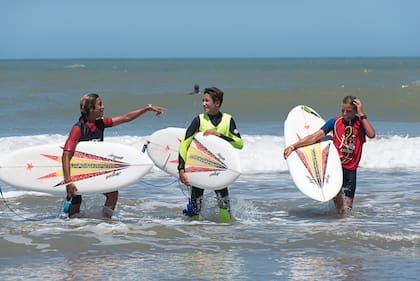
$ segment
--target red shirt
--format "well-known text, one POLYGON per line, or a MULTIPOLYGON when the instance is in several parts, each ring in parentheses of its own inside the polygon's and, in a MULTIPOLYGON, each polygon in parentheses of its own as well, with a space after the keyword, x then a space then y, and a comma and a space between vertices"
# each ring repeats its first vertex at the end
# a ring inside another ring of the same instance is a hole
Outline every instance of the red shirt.
POLYGON ((338 151, 343 167, 350 170, 355 170, 358 166, 361 159, 363 145, 366 141, 364 128, 360 118, 358 116, 354 119, 348 124, 344 121, 342 117, 336 118, 334 131, 333 142, 338 151))

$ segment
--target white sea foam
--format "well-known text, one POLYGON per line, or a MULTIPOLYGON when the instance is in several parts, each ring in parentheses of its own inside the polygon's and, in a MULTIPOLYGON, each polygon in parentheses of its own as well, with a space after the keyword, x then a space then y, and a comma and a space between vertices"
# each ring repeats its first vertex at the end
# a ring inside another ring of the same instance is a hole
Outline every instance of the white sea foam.
MULTIPOLYGON (((420 142, 420 137, 396 136, 379 136, 374 139, 368 139, 365 145, 360 166, 361 168, 378 169, 398 169, 402 168, 415 169, 420 168, 420 151, 417 146, 420 142)), ((238 151, 241 159, 241 167, 243 173, 268 173, 288 170, 286 162, 283 158, 284 140, 284 136, 262 135, 243 135, 244 144, 244 148, 238 151)), ((56 134, 52 135, 40 135, 16 137, 10 137, 0 138, 0 150, 4 154, 26 147, 51 143, 65 143, 66 136, 56 134)), ((111 136, 106 138, 106 142, 117 142, 132 146, 136 148, 140 151, 147 140, 148 136, 121 136, 115 137, 111 136)), ((161 174, 153 172, 151 176, 161 176, 161 174)))
POLYGON ((69 65, 65 65, 64 68, 71 69, 81 68, 85 68, 87 66, 84 64, 73 64, 69 65))
POLYGON ((364 151, 360 165, 361 167, 375 169, 384 169, 407 168, 420 168, 420 151, 417 146, 420 142, 420 137, 386 136, 388 137, 380 137, 370 140, 365 144, 364 151))
POLYGON ((38 192, 30 191, 17 191, 14 190, 10 191, 2 191, 2 192, 4 199, 21 197, 22 196, 27 196, 29 195, 34 196, 51 196, 50 194, 38 192))

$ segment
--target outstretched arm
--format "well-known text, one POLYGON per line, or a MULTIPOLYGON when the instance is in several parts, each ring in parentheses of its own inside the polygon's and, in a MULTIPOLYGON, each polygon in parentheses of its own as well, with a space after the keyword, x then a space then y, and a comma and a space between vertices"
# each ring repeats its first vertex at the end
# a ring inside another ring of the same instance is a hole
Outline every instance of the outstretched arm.
POLYGON ((137 118, 145 113, 145 112, 152 111, 156 112, 157 116, 161 115, 165 110, 166 112, 166 108, 160 106, 154 105, 149 104, 148 106, 142 107, 124 114, 114 117, 112 119, 113 126, 115 126, 119 125, 123 123, 129 122, 137 118))

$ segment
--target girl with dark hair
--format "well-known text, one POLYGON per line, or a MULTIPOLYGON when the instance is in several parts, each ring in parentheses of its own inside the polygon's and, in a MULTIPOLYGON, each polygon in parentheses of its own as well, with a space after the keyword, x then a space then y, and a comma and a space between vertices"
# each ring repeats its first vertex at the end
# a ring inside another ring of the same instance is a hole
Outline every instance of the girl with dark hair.
MULTIPOLYGON (((80 109, 81 115, 78 121, 72 128, 66 141, 63 149, 62 164, 64 180, 67 184, 66 188, 68 199, 72 198, 69 214, 69 218, 80 212, 81 195, 77 195, 77 187, 71 176, 70 162, 74 154, 78 142, 83 141, 103 141, 104 133, 104 128, 113 127, 131 121, 149 111, 155 111, 157 116, 161 115, 166 109, 166 108, 150 104, 146 106, 115 117, 103 117, 104 106, 100 97, 94 93, 88 93, 83 95, 80 101, 80 109)), ((108 218, 112 217, 118 198, 118 190, 105 193, 106 199, 103 209, 103 216, 108 218)))

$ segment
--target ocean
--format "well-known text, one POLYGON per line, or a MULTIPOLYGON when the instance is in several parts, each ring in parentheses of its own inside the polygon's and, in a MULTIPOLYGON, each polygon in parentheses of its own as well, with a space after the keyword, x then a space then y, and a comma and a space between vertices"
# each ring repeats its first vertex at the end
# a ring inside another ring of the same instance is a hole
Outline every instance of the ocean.
POLYGON ((102 194, 85 196, 81 217, 69 220, 61 217, 64 198, 21 190, 0 182, 3 197, 0 201, 0 273, 3 280, 419 280, 420 248, 420 106, 420 58, 303 58, 299 59, 197 59, 91 60, 85 59, 63 60, 0 60, 0 150, 2 155, 25 147, 49 143, 64 142, 71 127, 79 118, 79 99, 85 92, 96 92, 103 98, 106 116, 114 116, 151 103, 167 107, 167 111, 159 118, 148 112, 136 121, 105 130, 105 141, 126 143, 140 150, 152 132, 167 127, 187 127, 194 117, 202 112, 201 95, 189 95, 195 82, 202 87, 217 86, 226 92, 221 110, 233 115, 245 145, 240 152, 242 174, 230 187, 234 223, 218 223, 215 192, 206 191, 201 221, 191 222, 181 214, 187 203, 187 190, 176 179, 155 168, 135 184, 121 190, 115 215, 111 221, 101 220, 100 211, 105 199, 102 194), (283 124, 289 110, 298 104, 305 104, 315 109, 326 119, 339 115, 341 99, 346 95, 355 95, 361 99, 365 112, 376 130, 377 138, 367 140, 358 172, 357 189, 352 216, 338 217, 332 203, 317 202, 303 195, 294 185, 282 155, 284 147, 283 124))

